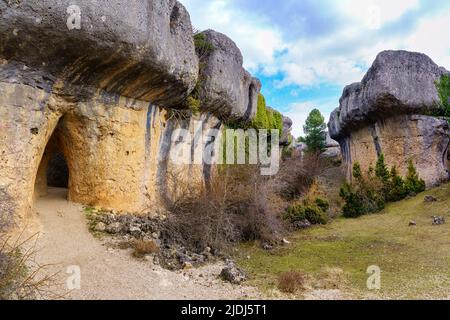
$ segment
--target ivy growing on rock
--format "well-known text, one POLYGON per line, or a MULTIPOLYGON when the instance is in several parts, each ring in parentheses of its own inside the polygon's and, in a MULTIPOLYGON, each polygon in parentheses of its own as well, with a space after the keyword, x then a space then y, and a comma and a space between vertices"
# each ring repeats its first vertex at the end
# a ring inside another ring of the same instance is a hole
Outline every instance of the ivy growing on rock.
POLYGON ((252 121, 250 127, 256 129, 262 129, 271 130, 275 129, 280 131, 280 135, 283 128, 283 121, 281 113, 277 111, 267 107, 265 97, 261 94, 259 94, 258 99, 256 116, 252 121))
POLYGON ((436 85, 440 99, 441 106, 444 110, 445 112, 445 116, 450 117, 450 75, 445 75, 441 76, 440 80, 436 82, 436 85))

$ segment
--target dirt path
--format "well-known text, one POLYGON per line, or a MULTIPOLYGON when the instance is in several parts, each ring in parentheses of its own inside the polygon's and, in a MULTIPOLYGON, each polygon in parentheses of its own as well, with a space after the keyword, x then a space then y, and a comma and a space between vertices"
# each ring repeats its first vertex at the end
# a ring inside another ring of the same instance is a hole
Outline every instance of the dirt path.
POLYGON ((36 206, 38 217, 37 221, 33 222, 31 230, 39 231, 40 235, 37 246, 38 250, 37 260, 43 264, 53 264, 47 270, 48 274, 59 273, 56 279, 56 291, 68 299, 196 299, 256 299, 262 297, 255 288, 234 286, 223 282, 217 278, 222 266, 214 265, 194 270, 178 272, 171 272, 154 265, 150 262, 137 260, 130 256, 129 252, 122 250, 114 250, 106 247, 88 231, 84 214, 81 206, 65 201, 66 190, 50 188, 48 197, 39 199, 36 206), (78 266, 81 272, 81 289, 67 290, 67 280, 72 274, 67 273, 68 269, 76 272, 78 266))

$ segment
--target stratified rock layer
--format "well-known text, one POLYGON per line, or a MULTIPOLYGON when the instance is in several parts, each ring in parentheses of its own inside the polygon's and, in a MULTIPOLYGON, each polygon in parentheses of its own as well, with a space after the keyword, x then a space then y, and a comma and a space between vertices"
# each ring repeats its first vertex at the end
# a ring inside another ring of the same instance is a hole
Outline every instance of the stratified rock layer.
POLYGON ((412 159, 421 177, 426 181, 428 186, 437 184, 448 179, 447 155, 449 140, 449 127, 446 120, 424 115, 428 113, 438 105, 439 99, 435 83, 444 74, 449 72, 437 66, 430 58, 423 54, 403 51, 385 51, 378 55, 373 65, 360 83, 356 83, 346 87, 340 100, 340 107, 332 113, 328 126, 331 138, 339 141, 349 177, 351 177, 351 168, 355 162, 360 163, 364 172, 374 165, 379 155, 384 154, 390 167, 396 165, 402 174, 406 174, 407 162, 412 159))

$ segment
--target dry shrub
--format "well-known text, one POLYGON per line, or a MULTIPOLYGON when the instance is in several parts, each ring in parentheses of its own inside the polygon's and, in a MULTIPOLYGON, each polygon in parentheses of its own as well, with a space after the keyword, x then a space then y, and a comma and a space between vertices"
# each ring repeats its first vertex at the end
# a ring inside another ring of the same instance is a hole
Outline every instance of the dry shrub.
POLYGON ((159 253, 160 250, 158 245, 152 240, 135 240, 132 245, 134 251, 133 252, 133 256, 140 258, 144 257, 145 255, 159 253))
POLYGON ((21 242, 22 234, 16 241, 11 241, 11 238, 0 238, 0 300, 27 300, 32 299, 57 297, 52 288, 55 275, 45 275, 45 269, 50 266, 39 265, 35 260, 37 234, 21 242))
POLYGON ((165 238, 169 238, 195 251, 201 251, 208 247, 220 251, 224 250, 232 243, 239 241, 261 240, 267 242, 275 242, 283 228, 278 214, 282 211, 279 200, 271 187, 274 179, 261 176, 258 166, 240 165, 235 166, 226 166, 219 168, 218 173, 213 176, 207 186, 197 191, 192 188, 178 188, 185 191, 178 194, 168 207, 171 214, 166 220, 165 229, 165 238))
POLYGON ((292 271, 289 272, 285 272, 279 275, 278 282, 278 287, 281 292, 285 293, 294 294, 305 289, 306 276, 303 273, 292 271))
POLYGON ((280 195, 285 199, 290 201, 296 199, 301 196, 306 194, 319 176, 324 173, 325 170, 330 167, 330 162, 320 156, 320 153, 310 153, 312 154, 307 154, 302 157, 296 157, 284 160, 280 168, 280 172, 278 176, 280 195))

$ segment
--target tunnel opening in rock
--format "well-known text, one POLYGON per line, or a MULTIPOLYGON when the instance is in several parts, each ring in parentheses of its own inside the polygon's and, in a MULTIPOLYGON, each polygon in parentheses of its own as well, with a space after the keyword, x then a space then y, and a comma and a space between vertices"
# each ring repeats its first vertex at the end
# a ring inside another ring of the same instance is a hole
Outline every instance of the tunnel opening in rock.
POLYGON ((69 177, 69 173, 67 164, 66 160, 62 151, 58 150, 53 156, 50 160, 47 169, 47 187, 68 188, 69 177))
POLYGON ((37 173, 35 185, 35 198, 43 197, 48 195, 49 189, 53 188, 68 189, 69 187, 69 167, 63 150, 62 121, 61 119, 49 140, 45 148, 37 173))

